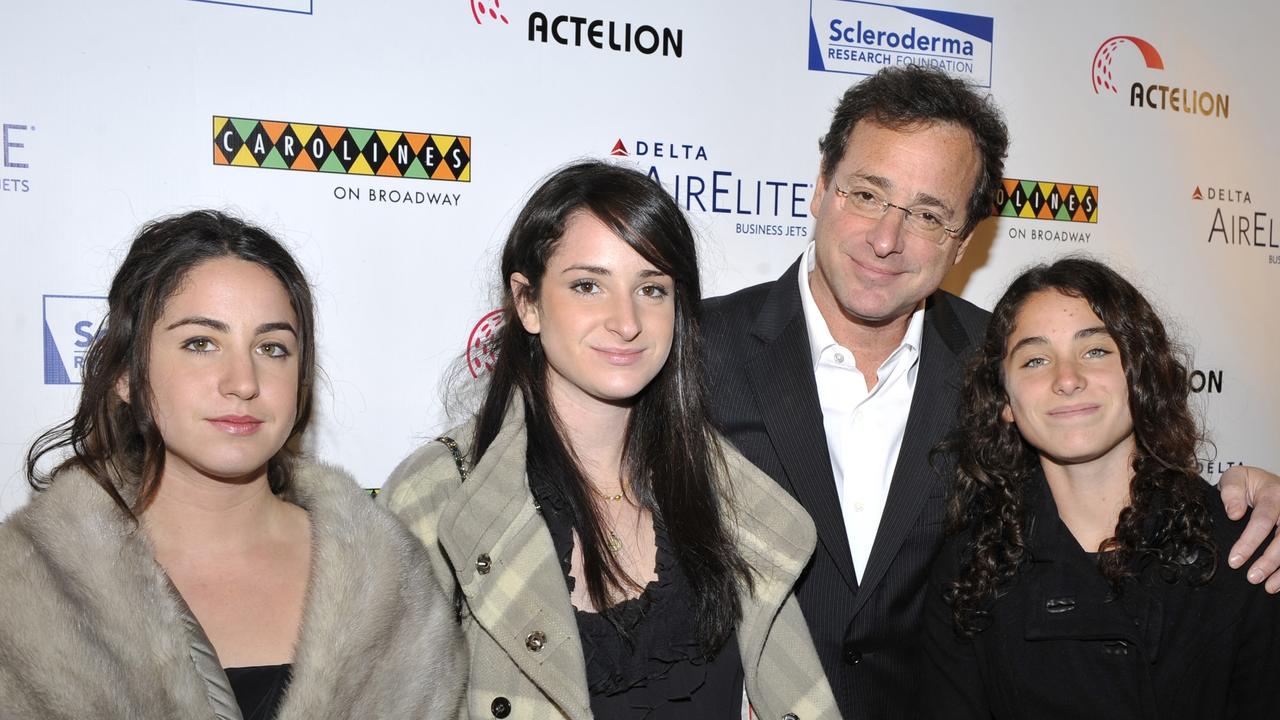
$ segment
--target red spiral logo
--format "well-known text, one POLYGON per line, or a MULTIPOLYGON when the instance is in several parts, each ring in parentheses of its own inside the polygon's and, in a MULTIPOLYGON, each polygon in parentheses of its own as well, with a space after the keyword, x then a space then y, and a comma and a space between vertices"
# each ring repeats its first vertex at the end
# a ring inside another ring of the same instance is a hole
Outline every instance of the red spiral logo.
POLYGON ((1138 48, 1142 55, 1144 62, 1149 69, 1164 69, 1163 61, 1156 48, 1143 39, 1132 36, 1115 36, 1108 39, 1101 44, 1095 54, 1092 66, 1092 83, 1095 94, 1100 93, 1100 88, 1108 90, 1114 93, 1118 92, 1111 70, 1111 65, 1119 48, 1127 44, 1132 44, 1138 48))
POLYGON ((471 11, 477 24, 483 24, 485 18, 487 17, 493 20, 499 20, 504 24, 509 24, 508 18, 500 12, 501 0, 491 0, 488 8, 483 0, 470 0, 471 11))

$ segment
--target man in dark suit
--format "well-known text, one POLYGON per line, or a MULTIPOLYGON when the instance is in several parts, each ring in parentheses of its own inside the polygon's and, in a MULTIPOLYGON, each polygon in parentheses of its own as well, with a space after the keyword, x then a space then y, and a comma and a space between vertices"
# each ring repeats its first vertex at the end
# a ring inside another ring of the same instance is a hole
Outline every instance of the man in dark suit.
MULTIPOLYGON (((804 255, 775 281, 704 302, 703 334, 714 416, 732 444, 797 498, 813 517, 820 539, 812 561, 797 585, 797 596, 844 718, 913 718, 920 617, 928 570, 942 540, 946 486, 929 453, 953 426, 965 357, 983 335, 988 313, 938 288, 948 270, 961 259, 975 228, 989 213, 1008 145, 1007 130, 994 103, 943 72, 908 66, 886 69, 848 89, 837 106, 830 129, 820 142, 823 161, 811 206, 815 239, 804 255)), ((1276 521, 1280 499, 1273 476, 1255 470, 1252 480, 1270 488, 1254 513, 1252 546, 1236 546, 1248 557, 1276 521)), ((1274 543, 1263 569, 1270 576, 1280 555, 1280 544, 1274 543)))

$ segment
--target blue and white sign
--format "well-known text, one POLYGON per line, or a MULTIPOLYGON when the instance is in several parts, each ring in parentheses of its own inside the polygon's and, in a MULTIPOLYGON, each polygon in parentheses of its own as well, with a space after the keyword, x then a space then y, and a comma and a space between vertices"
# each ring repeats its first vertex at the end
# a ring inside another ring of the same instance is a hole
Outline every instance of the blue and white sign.
POLYGON ((84 357, 107 310, 107 301, 106 297, 62 295, 43 295, 43 308, 44 383, 48 385, 80 384, 84 357))
POLYGON ((809 70, 869 75, 886 66, 917 64, 940 68, 983 87, 991 87, 993 34, 994 18, 947 11, 897 6, 852 0, 811 0, 809 58, 809 70))
POLYGON ((313 14, 313 0, 194 0, 198 2, 213 4, 225 5, 255 9, 268 10, 309 15, 313 14))

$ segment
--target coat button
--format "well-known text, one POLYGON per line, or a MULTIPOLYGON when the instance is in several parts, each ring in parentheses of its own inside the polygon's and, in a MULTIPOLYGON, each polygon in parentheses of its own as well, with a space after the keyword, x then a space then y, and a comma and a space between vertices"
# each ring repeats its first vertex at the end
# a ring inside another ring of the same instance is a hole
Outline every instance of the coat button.
POLYGON ((1076 608, 1076 600, 1072 597, 1061 597, 1059 598, 1052 598, 1046 601, 1045 607, 1047 612, 1051 614, 1060 614, 1072 611, 1076 608))
POLYGON ((1103 649, 1104 653, 1108 655, 1119 656, 1125 656, 1129 654, 1128 643, 1122 640, 1116 640, 1104 644, 1103 649))
POLYGON ((862 661, 862 654, 852 647, 845 647, 843 654, 843 659, 847 665, 856 665, 862 661))
POLYGON ((799 720, 799 718, 796 714, 792 713, 786 713, 782 718, 782 720, 799 720))
POLYGON ((533 652, 539 652, 545 646, 546 640, 544 633, 541 631, 535 631, 526 636, 526 647, 533 652))
POLYGON ((492 715, 496 718, 505 718, 510 714, 511 708, 510 701, 505 697, 499 696, 494 699, 491 704, 491 709, 492 715))
POLYGON ((475 566, 478 573, 482 574, 487 574, 490 572, 492 565, 490 556, 486 553, 482 553, 476 558, 475 566))

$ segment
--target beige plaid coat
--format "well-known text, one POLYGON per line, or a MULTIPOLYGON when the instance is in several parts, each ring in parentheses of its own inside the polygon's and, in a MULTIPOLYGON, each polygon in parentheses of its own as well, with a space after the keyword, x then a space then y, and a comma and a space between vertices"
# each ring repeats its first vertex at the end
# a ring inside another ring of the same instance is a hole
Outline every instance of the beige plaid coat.
MULTIPOLYGON (((513 400, 501 432, 463 484, 450 451, 440 442, 430 442, 398 465, 380 496, 425 544, 437 577, 446 589, 459 587, 465 599, 462 622, 469 652, 469 685, 465 701, 467 715, 474 718, 508 717, 529 720, 591 717, 583 654, 573 609, 547 526, 535 507, 525 476, 526 441, 522 403, 513 400)), ((739 550, 755 572, 755 594, 743 590, 743 619, 738 630, 747 693, 755 717, 774 720, 833 720, 840 716, 791 588, 817 543, 814 525, 803 509, 771 479, 726 445, 739 550)), ((469 424, 448 433, 466 454, 473 434, 469 424)))

